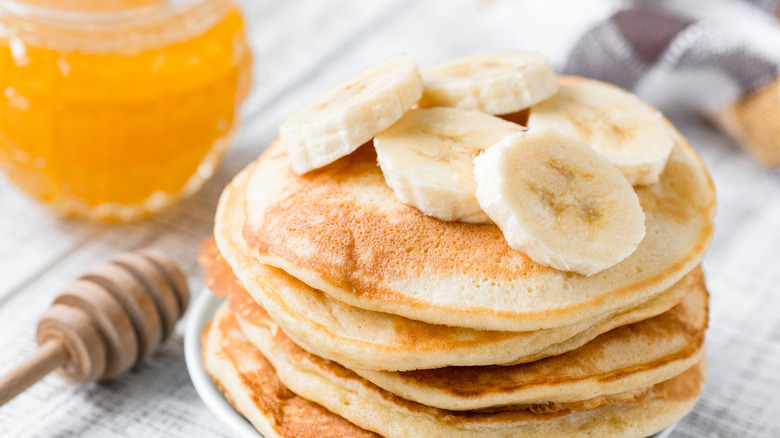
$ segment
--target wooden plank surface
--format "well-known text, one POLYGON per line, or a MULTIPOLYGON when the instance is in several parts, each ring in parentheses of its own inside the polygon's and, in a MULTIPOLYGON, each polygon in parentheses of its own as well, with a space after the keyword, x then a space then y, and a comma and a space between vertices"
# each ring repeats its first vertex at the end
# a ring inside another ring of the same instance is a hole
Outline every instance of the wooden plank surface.
MULTIPOLYGON (((194 261, 199 241, 210 234, 216 202, 223 186, 276 136, 278 124, 295 108, 353 72, 398 53, 409 53, 423 65, 475 51, 511 48, 534 48, 547 52, 559 65, 573 40, 568 35, 584 20, 559 14, 564 1, 536 2, 527 1, 459 2, 440 0, 387 0, 364 2, 356 0, 283 2, 270 0, 243 1, 256 58, 254 90, 243 111, 245 121, 234 146, 215 176, 200 192, 156 217, 129 225, 99 225, 58 218, 14 189, 8 182, 0 179, 0 311, 0 373, 33 350, 35 322, 57 292, 86 268, 116 253, 151 245, 177 258, 187 272, 193 292, 199 293, 202 274, 194 261)), ((712 297, 710 329, 708 333, 710 380, 701 402, 674 434, 679 437, 730 436, 780 437, 780 273, 780 179, 756 165, 735 145, 697 117, 685 116, 673 119, 704 158, 716 181, 719 203, 716 238, 704 264, 712 297)), ((54 375, 0 410, 0 436, 46 437, 167 436, 231 436, 224 426, 207 411, 192 387, 184 365, 181 323, 173 337, 145 364, 111 383, 69 387, 54 375)), ((619 2, 595 0, 590 14, 603 14, 619 2)))

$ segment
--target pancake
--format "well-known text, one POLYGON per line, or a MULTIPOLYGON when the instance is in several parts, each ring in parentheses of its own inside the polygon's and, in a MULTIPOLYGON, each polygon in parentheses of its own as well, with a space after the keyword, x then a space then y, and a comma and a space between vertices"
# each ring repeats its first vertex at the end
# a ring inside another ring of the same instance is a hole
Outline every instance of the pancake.
POLYGON ((206 370, 235 409, 248 419, 264 438, 294 438, 307 437, 330 438, 380 438, 377 434, 365 430, 332 413, 324 408, 293 393, 280 382, 272 366, 261 353, 246 341, 233 319, 220 317, 210 323, 203 333, 203 359, 206 370))
MULTIPOLYGON (((453 410, 468 410, 499 406, 556 402, 575 402, 647 387, 678 375, 699 361, 703 352, 704 337, 707 324, 707 292, 701 280, 677 306, 661 315, 607 332, 581 347, 561 355, 534 362, 511 366, 450 367, 406 372, 374 371, 352 368, 355 373, 378 386, 403 398, 430 406, 453 410)), ((241 329, 248 340, 262 351, 268 332, 276 333, 280 328, 262 308, 232 295, 231 304, 241 329)))
POLYGON ((207 369, 238 408, 267 436, 362 436, 359 429, 349 429, 338 418, 342 417, 363 428, 389 438, 400 437, 549 437, 572 437, 586 435, 604 437, 646 437, 677 421, 693 407, 703 387, 706 368, 703 361, 674 378, 638 391, 568 405, 546 406, 520 406, 479 411, 454 412, 428 407, 398 397, 379 388, 333 362, 318 358, 297 347, 280 331, 273 333, 267 330, 264 348, 259 352, 243 337, 231 312, 223 305, 204 335, 204 356, 207 369), (294 433, 279 432, 283 426, 299 428, 294 433), (280 382, 298 396, 286 393, 276 385, 280 382), (318 408, 314 403, 328 409, 332 414, 318 408), (341 429, 335 433, 328 428, 341 429))
MULTIPOLYGON (((381 370, 408 370, 457 366, 473 366, 530 362, 578 348, 598 335, 614 328, 652 317, 670 309, 701 281, 701 272, 698 267, 669 289, 637 307, 572 325, 530 332, 481 331, 472 329, 428 324, 395 315, 370 311, 343 304, 312 288, 281 270, 261 265, 241 252, 241 246, 229 245, 235 259, 252 268, 243 271, 259 274, 244 281, 253 299, 258 302, 298 345, 319 356, 336 361, 348 367, 381 370)), ((229 296, 234 304, 249 298, 229 267, 219 254, 212 239, 202 245, 199 259, 206 272, 206 284, 219 296, 229 296)), ((240 230, 240 226, 231 226, 225 231, 240 230)))
POLYGON ((707 321, 708 295, 702 280, 675 308, 655 317, 611 330, 578 348, 567 353, 535 362, 512 366, 456 367, 405 372, 372 371, 356 369, 356 373, 373 383, 404 398, 431 406, 454 410, 466 410, 520 403, 568 402, 637 389, 666 380, 681 373, 698 362, 703 354, 707 321))
POLYGON ((245 245, 244 253, 260 263, 276 267, 339 301, 358 308, 394 314, 429 323, 488 330, 529 331, 571 325, 643 303, 672 286, 699 263, 712 238, 715 201, 713 185, 701 161, 682 136, 669 124, 676 143, 658 184, 635 187, 646 216, 646 235, 632 256, 601 273, 588 277, 538 265, 523 253, 510 248, 497 226, 443 221, 426 216, 413 208, 400 203, 385 182, 370 144, 324 168, 300 176, 293 173, 283 146, 277 141, 247 170, 248 176, 234 181, 223 193, 217 212, 215 233, 219 249, 242 280, 261 275, 231 256, 228 245, 245 245), (243 241, 227 242, 221 230, 229 223, 242 223, 243 241))

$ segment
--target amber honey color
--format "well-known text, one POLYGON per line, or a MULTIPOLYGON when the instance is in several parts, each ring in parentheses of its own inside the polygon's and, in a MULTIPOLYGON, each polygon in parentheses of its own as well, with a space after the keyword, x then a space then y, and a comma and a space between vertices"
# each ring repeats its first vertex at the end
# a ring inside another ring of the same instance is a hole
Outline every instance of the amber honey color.
POLYGON ((81 31, 51 29, 51 24, 39 25, 41 32, 13 31, 19 21, 6 22, 0 45, 0 163, 10 179, 29 194, 71 214, 111 220, 131 219, 161 208, 177 197, 196 189, 211 173, 228 145, 236 123, 238 106, 248 92, 251 61, 240 13, 232 3, 219 0, 223 7, 209 9, 199 18, 179 14, 148 24, 143 21, 86 35, 81 31))

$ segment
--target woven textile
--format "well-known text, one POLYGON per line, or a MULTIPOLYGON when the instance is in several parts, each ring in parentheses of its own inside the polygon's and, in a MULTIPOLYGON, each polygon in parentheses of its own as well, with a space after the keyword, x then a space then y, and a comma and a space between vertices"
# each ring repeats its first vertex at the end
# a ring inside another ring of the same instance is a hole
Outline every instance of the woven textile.
POLYGON ((725 2, 714 2, 704 9, 665 1, 639 1, 626 8, 619 10, 587 31, 573 48, 564 69, 566 73, 587 76, 611 82, 634 91, 668 111, 671 106, 693 107, 709 115, 722 130, 729 134, 761 163, 776 170, 780 168, 780 23, 777 19, 779 0, 741 0, 750 7, 735 10, 725 2), (750 10, 742 15, 734 12, 750 10))

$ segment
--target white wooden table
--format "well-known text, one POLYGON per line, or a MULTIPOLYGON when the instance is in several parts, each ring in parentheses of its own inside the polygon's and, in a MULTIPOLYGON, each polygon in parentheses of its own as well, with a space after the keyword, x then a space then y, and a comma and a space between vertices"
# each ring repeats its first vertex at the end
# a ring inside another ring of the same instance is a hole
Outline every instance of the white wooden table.
MULTIPOLYGON (((48 307, 54 295, 85 269, 117 253, 145 246, 156 246, 177 259, 188 273, 192 290, 199 294, 203 275, 195 261, 199 242, 211 233, 214 208, 222 187, 276 136, 278 124, 295 108, 353 72, 398 53, 409 53, 423 65, 460 55, 494 49, 534 49, 546 52, 558 66, 584 17, 566 15, 563 0, 540 2, 503 0, 490 2, 439 0, 300 0, 296 1, 243 0, 256 60, 254 90, 244 109, 244 124, 236 143, 215 177, 198 193, 156 217, 128 225, 99 225, 60 218, 25 197, 0 176, 0 373, 7 370, 35 349, 34 331, 38 316, 48 307)), ((780 179, 756 165, 731 142, 695 116, 670 114, 673 120, 701 154, 715 178, 719 201, 716 237, 704 264, 712 296, 708 351, 710 371, 708 386, 699 404, 674 432, 673 437, 780 437, 780 179)), ((184 364, 181 323, 173 337, 146 363, 112 382, 72 387, 52 375, 0 410, 0 437, 170 437, 224 437, 232 435, 203 405, 191 384, 184 364)), ((615 1, 599 0, 588 13, 603 14, 615 1)))

